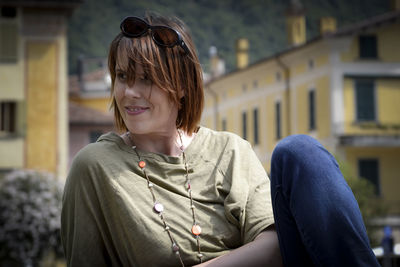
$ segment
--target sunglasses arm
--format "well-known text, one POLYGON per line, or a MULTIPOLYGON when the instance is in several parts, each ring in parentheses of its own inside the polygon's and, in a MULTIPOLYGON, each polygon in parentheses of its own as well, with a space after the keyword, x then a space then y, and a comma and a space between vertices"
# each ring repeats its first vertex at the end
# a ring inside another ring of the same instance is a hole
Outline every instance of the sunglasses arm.
POLYGON ((187 46, 183 40, 180 40, 180 41, 179 45, 183 48, 186 54, 189 55, 190 53, 190 52, 187 46))

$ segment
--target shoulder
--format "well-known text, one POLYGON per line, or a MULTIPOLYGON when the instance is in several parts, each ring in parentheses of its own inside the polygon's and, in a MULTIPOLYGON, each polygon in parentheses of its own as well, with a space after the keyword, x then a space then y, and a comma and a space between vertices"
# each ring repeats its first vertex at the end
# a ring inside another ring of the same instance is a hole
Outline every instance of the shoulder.
POLYGON ((213 130, 203 127, 202 126, 198 132, 195 148, 192 152, 197 155, 194 157, 199 157, 205 162, 209 162, 213 164, 213 165, 217 165, 223 170, 227 168, 234 162, 239 161, 242 159, 247 160, 248 158, 252 158, 253 151, 250 144, 239 136, 233 133, 221 131, 217 131, 213 130))
POLYGON ((119 139, 123 142, 116 133, 108 133, 103 135, 94 143, 89 144, 80 150, 74 158, 71 164, 66 182, 66 186, 72 188, 78 185, 82 187, 92 184, 102 183, 107 180, 107 177, 111 177, 119 163, 124 156, 124 150, 120 148, 119 139))
POLYGON ((113 159, 118 158, 119 154, 123 153, 122 144, 122 139, 115 133, 110 132, 101 136, 95 143, 91 143, 87 145, 78 152, 73 159, 71 167, 71 171, 74 170, 82 171, 87 170, 94 166, 103 165, 101 164, 105 162, 109 162, 113 159))
POLYGON ((223 131, 216 131, 205 127, 201 127, 199 131, 199 132, 202 136, 203 142, 207 144, 209 146, 214 148, 218 148, 218 147, 230 150, 233 149, 251 149, 251 147, 250 143, 234 133, 223 131))

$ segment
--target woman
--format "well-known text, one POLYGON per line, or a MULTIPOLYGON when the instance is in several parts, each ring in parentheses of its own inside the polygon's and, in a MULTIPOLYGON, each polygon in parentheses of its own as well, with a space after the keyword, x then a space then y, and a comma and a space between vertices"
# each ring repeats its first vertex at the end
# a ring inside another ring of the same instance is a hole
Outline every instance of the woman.
MULTIPOLYGON (((279 242, 274 226, 269 180, 262 166, 248 143, 234 134, 213 131, 199 126, 203 102, 203 94, 201 69, 192 40, 185 25, 180 20, 151 15, 145 18, 127 17, 121 24, 121 32, 112 42, 109 54, 109 69, 112 80, 112 107, 114 111, 116 124, 123 134, 109 133, 100 137, 98 141, 82 149, 73 161, 64 192, 62 218, 62 237, 68 266, 282 266, 279 245, 284 248, 283 261, 294 266, 308 265, 311 260, 316 264, 330 262, 321 260, 307 249, 312 243, 304 243, 301 236, 295 246, 280 239, 295 239, 299 231, 287 201, 290 196, 286 191, 288 181, 296 181, 296 174, 283 173, 281 163, 296 170, 296 164, 291 161, 287 148, 296 143, 308 142, 314 151, 318 145, 314 144, 305 137, 293 137, 286 146, 283 142, 272 165, 272 171, 278 174, 273 186, 275 216, 281 221, 277 223, 280 238, 279 242), (304 251, 303 255, 290 255, 295 251, 304 251)), ((357 207, 348 210, 358 223, 357 228, 350 232, 362 237, 353 244, 363 244, 370 263, 372 256, 357 207)), ((335 181, 333 188, 341 189, 345 184, 337 186, 335 181)), ((333 160, 326 168, 333 168, 333 160)), ((350 255, 348 262, 356 262, 350 255)), ((295 196, 300 206, 301 197, 295 196)), ((334 172, 334 177, 340 176, 340 172, 334 172)))

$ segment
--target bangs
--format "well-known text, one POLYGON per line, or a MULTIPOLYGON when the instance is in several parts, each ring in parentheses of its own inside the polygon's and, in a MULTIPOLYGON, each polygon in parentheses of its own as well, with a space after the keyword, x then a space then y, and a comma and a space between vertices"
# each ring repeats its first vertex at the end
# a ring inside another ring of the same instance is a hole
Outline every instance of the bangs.
POLYGON ((117 47, 116 56, 115 69, 119 69, 125 72, 127 76, 129 85, 133 85, 135 81, 136 73, 135 65, 137 64, 141 66, 146 77, 154 84, 161 89, 168 93, 172 101, 175 99, 173 85, 167 74, 168 72, 168 68, 164 62, 166 61, 165 54, 165 50, 156 45, 149 35, 140 38, 130 38, 122 37, 117 47))

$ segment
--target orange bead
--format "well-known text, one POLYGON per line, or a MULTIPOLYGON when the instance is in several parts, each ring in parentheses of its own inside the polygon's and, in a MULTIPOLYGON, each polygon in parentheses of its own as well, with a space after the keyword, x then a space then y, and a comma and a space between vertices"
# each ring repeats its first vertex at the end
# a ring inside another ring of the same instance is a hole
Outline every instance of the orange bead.
POLYGON ((191 231, 193 232, 191 233, 197 236, 201 234, 201 227, 198 225, 193 225, 191 231))
POLYGON ((144 167, 145 169, 146 163, 143 161, 139 161, 138 166, 139 164, 139 167, 143 169, 144 167))

